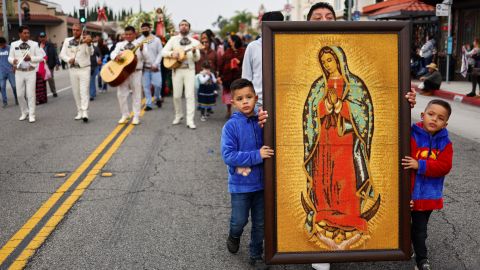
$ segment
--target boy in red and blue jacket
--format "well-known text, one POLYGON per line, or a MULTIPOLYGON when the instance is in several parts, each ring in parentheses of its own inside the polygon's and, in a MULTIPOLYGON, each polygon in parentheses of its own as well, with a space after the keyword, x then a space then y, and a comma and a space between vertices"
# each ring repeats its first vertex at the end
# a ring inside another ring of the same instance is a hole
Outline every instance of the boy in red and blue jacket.
POLYGON ((411 236, 416 256, 416 263, 419 270, 430 270, 431 267, 427 257, 427 251, 426 242, 428 221, 433 209, 434 210, 443 208, 443 186, 445 175, 448 174, 452 166, 453 148, 448 136, 448 132, 446 128, 448 120, 451 114, 451 108, 448 102, 436 99, 429 102, 421 116, 422 121, 413 125, 411 131, 411 151, 412 157, 406 156, 402 161, 402 165, 407 169, 413 169, 411 179, 411 215, 412 219, 411 236))

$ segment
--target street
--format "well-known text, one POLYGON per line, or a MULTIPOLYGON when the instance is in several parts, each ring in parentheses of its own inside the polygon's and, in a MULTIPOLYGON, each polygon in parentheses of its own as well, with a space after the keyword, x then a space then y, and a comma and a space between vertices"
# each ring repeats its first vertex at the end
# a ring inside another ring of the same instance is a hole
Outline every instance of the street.
MULTIPOLYGON (((98 93, 95 101, 90 102, 89 124, 73 120, 76 111, 67 71, 58 71, 56 75, 57 89, 63 89, 58 98, 49 97, 48 103, 37 106, 37 122, 17 121, 21 111, 14 104, 9 88, 9 107, 0 110, 0 247, 4 246, 29 221, 52 195, 63 194, 60 187, 77 176, 89 176, 90 185, 75 197, 76 203, 69 204, 64 215, 51 214, 60 222, 28 261, 24 261, 28 269, 250 269, 248 262, 249 229, 244 232, 239 253, 234 256, 225 249, 230 211, 226 169, 220 155, 220 136, 225 117, 225 109, 219 98, 215 112, 207 122, 201 122, 197 113, 196 118, 197 130, 186 129, 185 123, 172 127, 173 107, 171 96, 165 99, 164 106, 145 113, 139 126, 118 127, 117 122, 120 116, 115 89, 110 88, 106 93, 98 93)), ((445 209, 432 213, 427 244, 433 269, 480 269, 480 235, 477 230, 480 220, 480 184, 478 180, 480 153, 480 107, 451 102, 453 113, 448 126, 454 149, 454 165, 445 182, 445 209)), ((404 262, 377 262, 332 264, 331 269, 413 269, 413 260, 404 262)), ((412 111, 412 118, 417 121, 426 104, 432 97, 417 96, 417 106, 412 111)), ((312 269, 309 265, 277 265, 270 269, 312 269)), ((66 192, 65 202, 75 194, 66 192)), ((79 188, 87 182, 74 182, 79 188)))

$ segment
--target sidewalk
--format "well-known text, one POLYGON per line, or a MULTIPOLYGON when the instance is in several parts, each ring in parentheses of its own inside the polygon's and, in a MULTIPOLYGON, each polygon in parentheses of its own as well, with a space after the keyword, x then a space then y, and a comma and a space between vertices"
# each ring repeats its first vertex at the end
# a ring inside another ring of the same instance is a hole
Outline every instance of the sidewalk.
MULTIPOLYGON (((433 95, 446 99, 452 100, 463 103, 475 106, 480 106, 480 96, 471 97, 467 97, 466 94, 470 92, 472 87, 471 82, 467 81, 451 81, 448 83, 443 81, 439 90, 433 91, 433 95)), ((411 80, 411 86, 415 88, 419 92, 418 86, 422 81, 416 80, 411 80)))

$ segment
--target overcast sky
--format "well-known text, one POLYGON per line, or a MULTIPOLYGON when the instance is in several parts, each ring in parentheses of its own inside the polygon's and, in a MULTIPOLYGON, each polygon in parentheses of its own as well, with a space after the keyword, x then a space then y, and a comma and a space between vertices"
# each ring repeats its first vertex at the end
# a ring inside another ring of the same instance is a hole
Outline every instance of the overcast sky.
MULTIPOLYGON (((267 11, 282 10, 287 1, 285 0, 241 0, 237 1, 225 0, 139 0, 111 0, 105 1, 89 0, 89 5, 93 6, 98 2, 102 4, 106 2, 108 6, 117 10, 133 8, 133 12, 138 12, 140 1, 143 10, 153 10, 154 8, 166 6, 167 13, 171 14, 176 27, 181 19, 186 19, 192 23, 192 29, 201 30, 212 28, 212 23, 216 20, 219 15, 229 18, 234 15, 236 10, 246 10, 257 14, 260 6, 263 3, 267 11)), ((79 7, 80 0, 49 0, 61 5, 64 12, 69 13, 73 11, 74 6, 79 7)))

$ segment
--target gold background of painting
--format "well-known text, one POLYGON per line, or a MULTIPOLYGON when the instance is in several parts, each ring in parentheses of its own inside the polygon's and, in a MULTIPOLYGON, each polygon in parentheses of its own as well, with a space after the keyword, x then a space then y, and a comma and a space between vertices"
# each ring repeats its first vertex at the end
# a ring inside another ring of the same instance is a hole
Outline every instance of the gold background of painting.
POLYGON ((398 170, 399 166, 398 151, 399 143, 398 136, 398 37, 394 34, 275 34, 274 39, 275 49, 274 54, 275 68, 275 107, 276 143, 275 147, 276 163, 276 176, 277 244, 278 252, 288 252, 325 251, 320 243, 308 239, 304 225, 306 215, 300 200, 301 193, 306 191, 306 177, 302 168, 304 155, 302 121, 303 107, 311 85, 322 73, 317 54, 323 46, 341 46, 345 52, 350 72, 356 75, 364 81, 372 98, 374 110, 374 133, 371 152, 370 168, 375 192, 381 193, 382 203, 377 215, 368 222, 369 237, 355 250, 378 249, 399 249, 399 219, 398 170))

